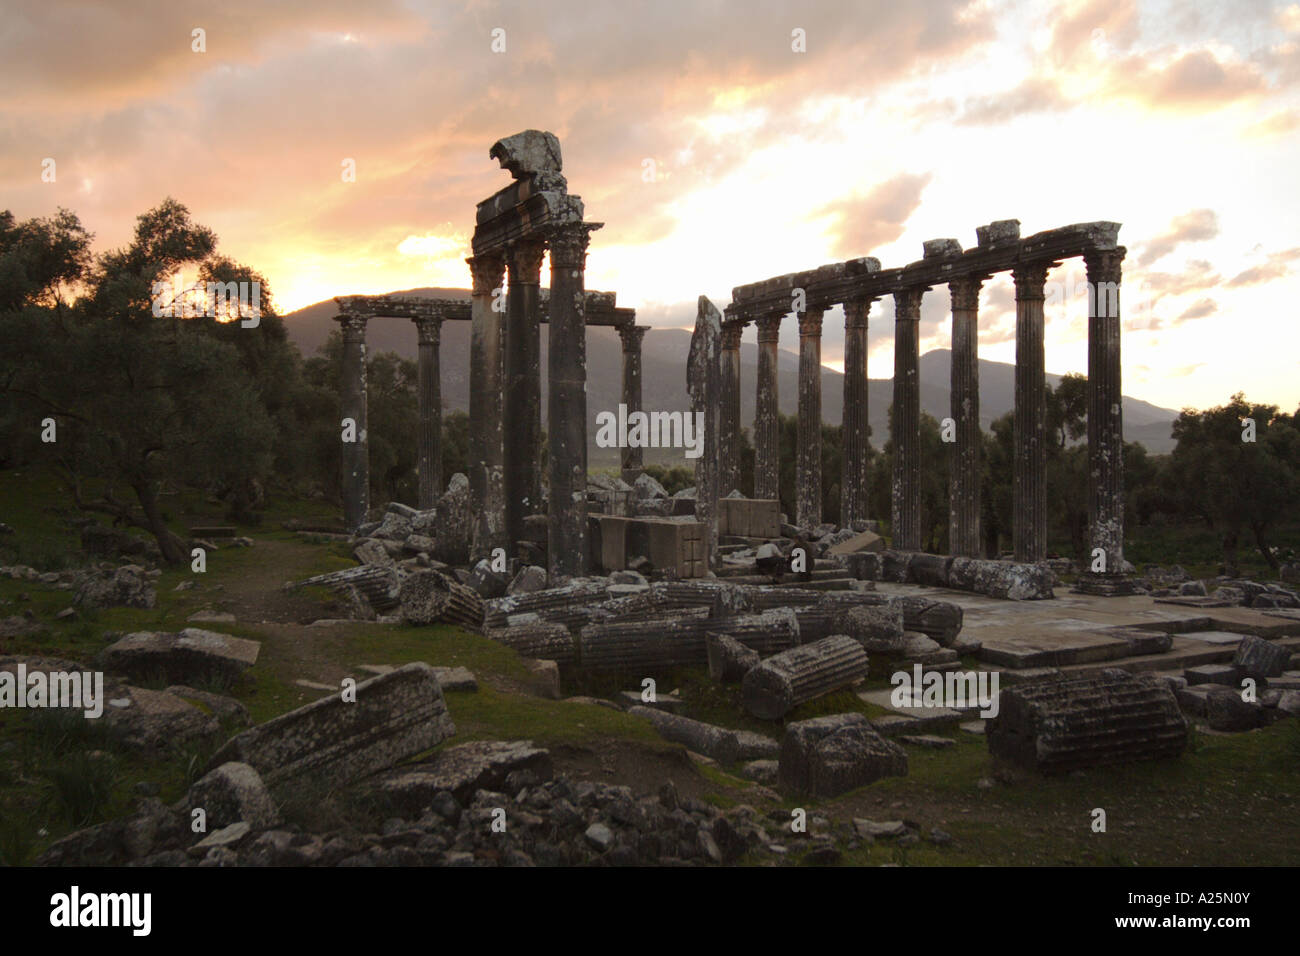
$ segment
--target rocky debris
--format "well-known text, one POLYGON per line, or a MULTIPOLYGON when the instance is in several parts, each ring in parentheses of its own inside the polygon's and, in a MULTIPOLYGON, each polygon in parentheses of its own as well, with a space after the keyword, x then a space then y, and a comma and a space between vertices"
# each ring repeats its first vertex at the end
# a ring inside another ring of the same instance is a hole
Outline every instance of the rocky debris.
POLYGON ((1188 685, 1215 684, 1229 686, 1236 686, 1239 681, 1239 673, 1236 667, 1230 664, 1207 664, 1186 668, 1183 675, 1188 685))
POLYGON ((1290 649, 1265 639, 1252 635, 1246 635, 1239 644, 1233 659, 1233 664, 1243 676, 1259 679, 1281 676, 1287 668, 1292 653, 1290 649))
POLYGON ((353 548, 353 556, 363 565, 369 565, 381 567, 395 567, 397 563, 396 559, 390 553, 384 542, 374 538, 362 538, 353 548))
POLYGON ((469 480, 464 474, 456 473, 449 482, 446 490, 438 500, 435 510, 436 515, 432 535, 437 543, 437 551, 433 556, 439 560, 455 565, 467 563, 472 530, 472 515, 470 507, 470 491, 469 480))
POLYGON ((781 607, 791 607, 798 608, 817 604, 830 595, 805 588, 774 586, 750 586, 745 589, 746 600, 755 612, 781 607))
POLYGON ((507 787, 511 775, 528 776, 534 784, 551 780, 553 771, 549 751, 534 747, 531 741, 476 741, 445 748, 428 761, 403 766, 378 775, 368 782, 368 789, 381 796, 399 812, 417 816, 429 808, 439 792, 448 792, 460 803, 469 802, 477 791, 499 791, 507 787))
POLYGON ((399 599, 399 577, 396 568, 371 565, 363 565, 318 575, 287 585, 287 589, 292 590, 309 586, 317 586, 326 588, 345 597, 357 596, 368 607, 381 613, 397 608, 399 599))
POLYGON ((922 632, 943 647, 951 647, 963 627, 964 615, 961 607, 951 602, 937 601, 922 597, 889 597, 888 606, 901 612, 906 630, 922 632))
POLYGON ((720 727, 645 706, 630 707, 628 713, 648 719, 663 739, 682 744, 692 751, 710 758, 721 764, 730 765, 742 760, 769 759, 777 754, 778 748, 777 742, 759 734, 720 727))
POLYGON ((172 750, 193 742, 214 739, 220 732, 219 720, 183 698, 170 693, 125 685, 106 685, 105 692, 106 700, 102 717, 110 736, 124 747, 154 756, 162 756, 172 750))
POLYGON ((534 565, 527 565, 522 567, 508 585, 506 591, 507 596, 515 596, 523 594, 534 593, 545 589, 547 585, 547 573, 544 568, 534 565))
POLYGON ((735 683, 741 681, 749 670, 758 665, 760 661, 760 654, 728 635, 715 633, 706 633, 706 647, 710 677, 720 683, 735 683))
POLYGON ((1187 745, 1188 725, 1169 686, 1150 675, 1134 675, 1113 667, 1093 677, 1044 679, 1000 690, 1000 712, 985 725, 990 755, 1042 772, 1061 772, 1081 768, 1179 756, 1187 745))
POLYGON ((38 633, 44 629, 43 625, 33 619, 20 615, 13 615, 0 620, 0 639, 7 639, 26 636, 38 633))
POLYGON ((1284 690, 1280 695, 1275 709, 1295 717, 1300 717, 1300 691, 1294 690, 1284 690))
POLYGON ((576 579, 560 587, 513 595, 484 602, 484 626, 491 628, 504 627, 516 622, 510 620, 514 615, 553 613, 557 611, 565 611, 600 602, 606 598, 609 585, 605 578, 591 579, 576 579))
POLYGON ((954 558, 950 567, 947 586, 954 588, 1011 600, 1038 600, 1054 598, 1051 570, 1043 565, 964 558, 954 558))
POLYGON ((403 623, 420 626, 441 623, 464 627, 474 631, 482 631, 484 618, 483 602, 475 590, 438 571, 426 569, 407 575, 401 582, 398 594, 399 614, 403 623))
POLYGON ((667 499, 669 496, 663 486, 649 474, 643 473, 636 478, 633 488, 637 500, 656 499, 667 499))
POLYGON ((433 666, 433 670, 443 691, 457 691, 476 692, 478 688, 478 683, 474 673, 462 666, 433 666))
POLYGON ((245 706, 239 701, 231 697, 182 685, 174 685, 166 688, 165 692, 195 705, 216 717, 221 722, 245 727, 251 723, 251 718, 245 706))
POLYGON ((1211 689, 1205 699, 1205 717, 1211 729, 1223 732, 1240 732, 1250 730, 1262 725, 1265 718, 1264 709, 1258 702, 1246 702, 1239 691, 1223 688, 1211 689))
POLYGON ((845 529, 849 534, 831 544, 827 551, 829 555, 842 555, 860 552, 878 552, 884 550, 884 542, 881 536, 870 531, 855 533, 850 529, 845 529))
POLYGON ((695 607, 706 607, 711 616, 718 617, 748 612, 753 609, 750 599, 751 589, 723 581, 703 580, 660 581, 652 586, 655 601, 662 609, 677 609, 695 607))
POLYGON ((261 646, 259 642, 197 628, 186 628, 178 633, 156 632, 137 632, 126 635, 103 650, 99 656, 100 663, 108 669, 141 681, 161 674, 166 680, 180 682, 215 679, 231 683, 257 662, 261 646))
POLYGON ((651 699, 645 699, 647 694, 642 690, 623 690, 613 695, 613 701, 621 707, 629 708, 636 706, 643 706, 674 714, 680 713, 685 708, 685 702, 679 695, 679 691, 675 690, 668 693, 655 693, 651 699))
POLYGON ((801 704, 851 684, 866 676, 868 669, 867 653, 859 642, 851 637, 839 635, 788 650, 764 660, 745 674, 742 685, 742 697, 744 710, 761 719, 779 719, 801 704))
POLYGON ((137 565, 126 565, 110 570, 97 570, 86 572, 74 595, 74 605, 83 608, 104 608, 122 606, 148 609, 154 607, 156 602, 156 591, 148 571, 137 565))
POLYGON ((238 762, 227 762, 208 772, 189 788, 183 805, 185 815, 191 818, 193 809, 200 808, 204 810, 209 831, 242 822, 256 830, 268 828, 280 823, 280 814, 276 804, 256 770, 247 764, 238 762))
POLYGON ((834 797, 887 776, 907 774, 908 759, 905 750, 879 735, 861 713, 846 713, 794 722, 787 725, 780 749, 778 773, 778 789, 788 796, 804 795, 820 798, 834 797))
POLYGON ((509 579, 506 573, 494 570, 491 562, 486 559, 481 559, 470 571, 468 579, 465 583, 483 598, 488 599, 506 596, 509 579))
POLYGON ((564 665, 576 663, 577 653, 575 641, 569 629, 562 624, 540 622, 533 624, 523 624, 499 628, 489 628, 485 633, 488 638, 511 648, 524 657, 548 659, 564 665))
POLYGON ((272 791, 296 783, 336 786, 386 768, 407 757, 429 749, 455 733, 434 669, 418 661, 355 685, 355 702, 345 701, 342 695, 330 695, 231 738, 207 764, 211 770, 230 760, 246 763, 255 768, 272 791))
POLYGON ((902 653, 906 643, 903 615, 901 609, 885 606, 857 606, 849 609, 843 618, 845 633, 859 643, 867 652, 894 655, 902 653))
POLYGON ((143 557, 153 557, 158 551, 156 543, 149 542, 122 529, 106 527, 92 520, 84 523, 79 530, 81 549, 89 555, 108 558, 120 556, 143 557))
MULTIPOLYGON (((186 820, 181 814, 156 798, 148 798, 140 802, 133 814, 72 833, 54 843, 35 860, 37 866, 113 866, 145 858, 169 848, 174 850, 186 845, 193 836, 186 820)), ((183 852, 178 860, 172 858, 168 862, 174 864, 185 860, 183 852)))

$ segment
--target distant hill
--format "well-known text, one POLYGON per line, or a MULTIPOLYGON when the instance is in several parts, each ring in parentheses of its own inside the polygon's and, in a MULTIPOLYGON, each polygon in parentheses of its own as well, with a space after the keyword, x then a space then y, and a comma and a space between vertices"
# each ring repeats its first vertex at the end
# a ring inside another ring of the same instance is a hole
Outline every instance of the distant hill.
MULTIPOLYGON (((683 329, 651 329, 643 340, 643 404, 646 409, 685 410, 689 405, 686 389, 685 366, 691 334, 683 329)), ((591 327, 587 336, 589 417, 604 409, 616 410, 621 394, 621 343, 614 328, 591 327)), ((442 395, 445 409, 468 409, 468 373, 469 323, 461 321, 444 322, 441 339, 442 395)), ((1125 440, 1141 442, 1151 453, 1166 453, 1175 446, 1169 432, 1178 412, 1125 396, 1124 401, 1125 440)), ((331 299, 285 315, 288 335, 305 356, 315 353, 335 327, 336 306, 331 299)), ((1013 408, 1014 364, 980 360, 981 426, 987 429, 992 421, 1013 408)), ((938 419, 949 415, 950 350, 940 349, 925 353, 920 359, 921 408, 938 419)), ((372 320, 367 329, 367 344, 371 353, 392 351, 414 360, 418 349, 414 324, 403 319, 372 320)), ((892 378, 869 379, 868 400, 873 445, 881 447, 889 434, 886 414, 892 399, 892 378)), ((782 349, 778 360, 780 410, 787 415, 797 412, 798 354, 782 349)), ((743 425, 752 429, 757 371, 757 344, 741 343, 743 425)), ((829 424, 840 424, 842 414, 842 373, 822 368, 823 418, 829 424)), ((394 294, 469 299, 466 289, 418 288, 394 294)), ((591 464, 604 467, 615 459, 606 450, 592 448, 591 464)), ((541 338, 543 392, 545 396, 547 339, 544 329, 541 338)), ((1061 376, 1049 374, 1046 381, 1055 386, 1061 376)))

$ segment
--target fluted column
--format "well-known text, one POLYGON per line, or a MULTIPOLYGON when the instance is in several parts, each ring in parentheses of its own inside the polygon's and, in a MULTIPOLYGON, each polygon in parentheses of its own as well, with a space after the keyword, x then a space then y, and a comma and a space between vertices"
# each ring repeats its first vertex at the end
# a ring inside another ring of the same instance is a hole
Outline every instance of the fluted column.
POLYGON ((505 520, 503 430, 503 347, 504 329, 501 287, 505 262, 498 256, 479 256, 468 260, 473 278, 471 314, 470 376, 470 461, 471 507, 475 517, 471 554, 472 562, 491 555, 494 548, 506 547, 505 520))
POLYGON ((418 424, 417 428, 419 489, 418 504, 421 509, 433 508, 442 491, 441 406, 440 389, 440 331, 442 319, 437 317, 421 317, 413 320, 417 330, 418 342, 418 424))
POLYGON ((968 276, 949 282, 952 312, 950 413, 955 423, 955 441, 949 447, 949 551, 954 556, 977 557, 983 553, 980 532, 980 489, 981 447, 978 360, 978 305, 980 289, 985 276, 968 276))
MULTIPOLYGON (((368 317, 353 315, 336 316, 342 327, 343 347, 341 367, 341 417, 352 420, 351 441, 343 441, 341 459, 342 472, 341 479, 345 523, 350 532, 366 522, 369 508, 369 478, 365 331, 368 317)), ((341 435, 346 437, 347 430, 341 427, 341 435)))
POLYGON ((739 449, 740 411, 740 344, 744 323, 739 321, 730 321, 722 324, 720 366, 722 401, 720 412, 719 443, 720 464, 719 475, 719 493, 725 495, 738 488, 740 483, 739 449))
MULTIPOLYGON (((648 327, 629 324, 618 327, 618 331, 622 345, 622 402, 625 406, 629 420, 633 412, 642 411, 642 342, 648 327)), ((627 483, 632 484, 643 471, 643 447, 630 445, 622 450, 621 477, 627 483)))
POLYGON ((822 522, 821 427, 821 335, 824 310, 815 308, 798 315, 800 340, 796 479, 796 525, 801 528, 816 528, 822 522))
POLYGON ((780 434, 778 374, 778 341, 782 315, 769 315, 757 319, 758 341, 758 362, 754 432, 755 456, 754 498, 779 500, 779 462, 780 434))
POLYGON ((920 487, 919 318, 924 287, 895 291, 895 321, 893 407, 891 432, 894 454, 891 496, 892 544, 897 549, 914 551, 921 550, 920 487))
MULTIPOLYGON (((1088 395, 1089 513, 1091 550, 1102 549, 1105 555, 1105 568, 1108 576, 1122 573, 1124 511, 1121 364, 1121 329, 1119 293, 1125 251, 1122 247, 1114 250, 1090 252, 1084 256, 1089 287, 1088 364, 1088 395)), ((1093 562, 1089 554, 1088 567, 1093 562)))
POLYGON ((548 424, 549 512, 548 561, 551 585, 585 574, 589 563, 586 505, 587 463, 586 341, 584 276, 589 234, 599 224, 572 222, 550 228, 551 279, 548 348, 548 424))
POLYGON ((1044 331, 1044 286, 1051 263, 1037 263, 1016 268, 1013 272, 1016 294, 1016 342, 1013 495, 1013 542, 1016 561, 1041 562, 1046 556, 1046 417, 1044 331))
POLYGON ((524 537, 524 518, 540 510, 540 467, 541 414, 540 395, 540 272, 545 249, 544 240, 526 239, 512 244, 507 252, 508 286, 505 341, 504 456, 505 474, 505 507, 506 537, 511 547, 524 537))
POLYGON ((873 298, 857 298, 844 302, 845 329, 843 395, 841 509, 840 525, 845 527, 868 517, 867 461, 869 449, 868 378, 867 360, 868 318, 873 298))

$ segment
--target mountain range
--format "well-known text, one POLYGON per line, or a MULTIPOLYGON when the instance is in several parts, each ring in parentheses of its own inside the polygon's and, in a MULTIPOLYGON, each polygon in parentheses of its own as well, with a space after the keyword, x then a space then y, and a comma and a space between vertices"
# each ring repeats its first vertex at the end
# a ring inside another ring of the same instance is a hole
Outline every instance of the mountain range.
MULTIPOLYGON (((688 410, 685 370, 691 332, 678 328, 652 328, 643 339, 643 407, 647 410, 688 410)), ((621 342, 613 327, 590 327, 587 340, 589 434, 595 435, 594 416, 601 410, 616 410, 621 396, 621 342)), ((469 322, 448 320, 442 327, 440 357, 443 408, 467 410, 469 389, 469 322)), ((1142 443, 1153 455, 1170 451, 1175 446, 1169 432, 1178 412, 1127 396, 1123 397, 1124 439, 1142 443)), ((287 333, 305 357, 314 353, 336 327, 337 305, 330 299, 284 315, 287 333)), ((1014 364, 979 360, 981 427, 987 430, 992 421, 1014 408, 1014 364)), ((921 410, 939 419, 949 415, 951 351, 937 348, 920 356, 921 410)), ((402 319, 374 319, 367 327, 367 346, 371 355, 390 350, 412 360, 418 349, 414 324, 402 319)), ((888 436, 887 411, 892 401, 892 378, 869 378, 868 403, 873 446, 880 447, 888 436)), ((778 357, 779 405, 783 414, 793 415, 797 410, 798 354, 782 349, 778 357)), ((757 344, 741 343, 742 406, 741 422, 752 429, 757 371, 757 344)), ((829 424, 841 423, 843 373, 822 367, 822 419, 829 424)), ((466 289, 420 288, 393 294, 461 299, 470 297, 466 289)), ((545 413, 547 337, 544 330, 541 339, 544 420, 545 413)), ((613 453, 592 447, 591 464, 604 466, 613 453)), ((1062 376, 1047 374, 1048 384, 1056 385, 1062 376)), ((653 461, 654 449, 646 449, 646 461, 653 461)))

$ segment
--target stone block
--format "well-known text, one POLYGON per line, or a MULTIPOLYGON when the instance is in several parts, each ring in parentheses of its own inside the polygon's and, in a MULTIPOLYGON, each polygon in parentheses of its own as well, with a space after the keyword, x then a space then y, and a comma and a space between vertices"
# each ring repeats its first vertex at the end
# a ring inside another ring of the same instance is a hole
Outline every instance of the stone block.
POLYGON ((860 713, 849 713, 811 719, 788 724, 781 745, 778 768, 778 787, 786 796, 805 795, 821 798, 833 797, 891 775, 906 775, 908 763, 906 752, 896 744, 883 738, 860 713))

